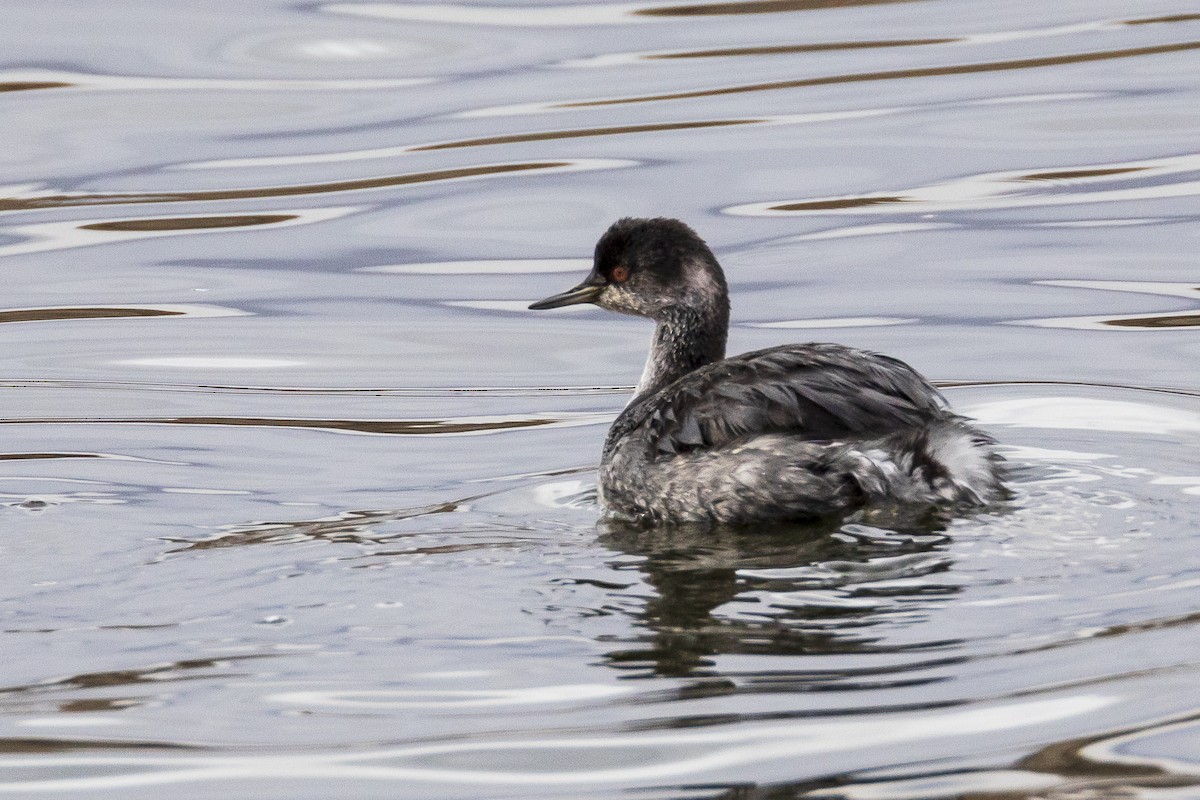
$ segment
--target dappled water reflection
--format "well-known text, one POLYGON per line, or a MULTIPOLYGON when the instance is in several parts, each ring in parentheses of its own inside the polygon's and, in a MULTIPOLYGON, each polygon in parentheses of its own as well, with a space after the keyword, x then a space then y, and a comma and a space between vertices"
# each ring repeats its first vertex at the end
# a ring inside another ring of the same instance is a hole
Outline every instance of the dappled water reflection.
POLYGON ((614 666, 624 669, 650 669, 654 674, 684 677, 702 673, 713 664, 704 657, 718 653, 753 652, 757 643, 759 652, 805 652, 821 647, 816 642, 808 643, 799 634, 789 643, 786 629, 773 636, 766 626, 720 621, 712 615, 717 608, 737 598, 739 591, 738 566, 783 555, 786 563, 795 563, 799 550, 832 550, 828 530, 783 534, 783 543, 765 531, 749 538, 734 531, 668 530, 610 533, 600 540, 624 552, 646 557, 636 568, 654 593, 636 615, 654 635, 640 648, 615 651, 606 656, 614 666))
POLYGON ((0 94, 5 133, 0 198, 0 643, 0 795, 81 797, 681 798, 1184 797, 1200 786, 1198 561, 1200 409, 1197 272, 1200 102, 1194 80, 1200 14, 1175 0, 994 6, 958 2, 806 0, 541 4, 268 2, 237 9, 206 1, 157 11, 84 1, 13 6, 6 15, 0 94), (960 519, 859 516, 832 524, 745 530, 636 530, 599 519, 594 468, 604 432, 636 381, 649 331, 643 321, 590 311, 534 316, 526 306, 587 267, 598 233, 620 215, 681 216, 714 245, 733 287, 732 352, 803 339, 839 341, 900 356, 944 386, 952 403, 1002 440, 1013 478, 1013 500, 960 519))
POLYGON ((718 654, 799 655, 870 652, 870 638, 863 635, 893 603, 827 591, 859 583, 913 577, 944 569, 949 561, 931 550, 945 538, 936 534, 908 535, 875 529, 887 543, 879 543, 857 526, 839 532, 835 524, 753 531, 692 529, 611 530, 601 537, 602 544, 645 558, 635 566, 654 593, 635 614, 652 635, 638 647, 610 652, 607 657, 613 667, 639 674, 648 669, 653 674, 682 677, 713 675, 714 663, 706 657, 718 654), (721 614, 729 602, 741 603, 737 613, 721 614), (899 550, 916 550, 901 556, 893 555, 899 550))
MULTIPOLYGON (((646 784, 730 786, 753 782, 768 796, 791 796, 836 786, 856 795, 863 762, 898 765, 862 787, 889 784, 902 797, 939 784, 967 791, 1067 791, 1082 787, 1190 785, 1187 775, 1152 759, 1150 769, 1109 769, 1106 749, 1160 741, 1177 750, 1196 712, 1186 691, 1198 668, 1189 645, 1198 621, 1187 600, 1196 581, 1178 568, 1191 551, 1189 447, 1171 457, 1167 442, 1196 442, 1200 419, 1194 396, 1084 386, 951 388, 952 397, 1008 441, 1016 499, 977 517, 884 527, 861 522, 755 530, 640 530, 596 522, 592 469, 566 466, 545 474, 483 474, 426 493, 427 503, 324 514, 299 509, 279 470, 262 482, 263 453, 285 441, 275 427, 247 427, 240 445, 257 457, 185 446, 206 441, 205 426, 180 426, 181 442, 146 445, 192 459, 183 474, 224 476, 240 489, 134 486, 94 476, 86 489, 49 496, 29 520, 51 520, 75 503, 109 498, 124 524, 148 533, 164 504, 197 519, 260 506, 276 520, 157 535, 137 573, 99 582, 61 556, 52 573, 112 604, 89 628, 92 640, 172 644, 180 636, 225 639, 207 656, 156 663, 122 658, 123 667, 15 685, 0 693, 7 716, 23 724, 4 740, 0 789, 19 793, 39 788, 94 795, 154 786, 156 791, 302 778, 317 791, 409 784, 468 798, 482 785, 508 785, 533 794, 646 784), (246 753, 263 735, 239 723, 249 715, 271 728, 270 752, 246 753), (137 597, 154 596, 168 587, 187 603, 146 607, 137 597), (36 758, 42 778, 24 779, 18 754, 36 758), (170 734, 179 713, 193 720, 187 737, 170 734), (142 715, 140 738, 115 718, 142 715)), ((438 441, 449 457, 478 451, 476 435, 391 434, 338 437, 346 486, 337 497, 396 498, 396 487, 370 483, 379 460, 400 442, 438 441)), ((64 626, 9 619, 8 637, 71 637, 79 614, 64 608, 64 626)), ((328 455, 329 432, 303 428, 285 440, 318 450, 328 455)), ((125 425, 94 435, 133 449, 139 427, 125 425)), ((528 428, 498 430, 516 449, 504 461, 518 460, 528 428)), ((603 426, 591 425, 554 433, 585 442, 603 426)), ((479 396, 465 393, 451 402, 471 407, 479 396)))

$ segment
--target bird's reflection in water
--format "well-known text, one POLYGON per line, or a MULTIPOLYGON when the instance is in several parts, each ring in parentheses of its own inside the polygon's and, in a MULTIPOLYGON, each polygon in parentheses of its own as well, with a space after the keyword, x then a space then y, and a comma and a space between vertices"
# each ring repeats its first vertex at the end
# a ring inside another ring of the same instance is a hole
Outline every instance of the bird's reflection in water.
POLYGON ((942 551, 947 541, 942 520, 908 518, 888 528, 839 521, 760 528, 715 528, 696 526, 637 528, 613 522, 604 522, 600 542, 613 550, 643 558, 619 567, 639 570, 654 592, 636 613, 645 632, 607 655, 609 665, 637 676, 716 677, 715 655, 789 656, 878 652, 877 637, 868 630, 899 610, 906 598, 957 592, 957 587, 939 582, 894 582, 947 570, 952 562, 942 551), (739 608, 721 608, 735 602, 739 608))

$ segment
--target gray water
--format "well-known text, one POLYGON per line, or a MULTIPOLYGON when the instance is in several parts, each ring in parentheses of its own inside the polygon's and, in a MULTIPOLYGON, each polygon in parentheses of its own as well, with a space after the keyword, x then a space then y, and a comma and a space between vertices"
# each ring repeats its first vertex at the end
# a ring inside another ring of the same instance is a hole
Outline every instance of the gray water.
POLYGON ((1200 797, 1200 266, 1200 12, 1182 0, 1060 2, 743 0, 704 5, 131 2, 7 3, 0 35, 0 743, 0 794, 76 798, 683 798, 1200 797), (760 531, 626 530, 599 521, 594 470, 604 432, 640 374, 649 325, 592 309, 534 314, 523 306, 579 280, 598 234, 621 215, 680 216, 705 235, 725 265, 735 297, 731 352, 791 341, 835 340, 900 356, 944 386, 950 401, 1004 441, 1016 496, 1008 506, 940 526, 896 531, 857 523, 760 531))

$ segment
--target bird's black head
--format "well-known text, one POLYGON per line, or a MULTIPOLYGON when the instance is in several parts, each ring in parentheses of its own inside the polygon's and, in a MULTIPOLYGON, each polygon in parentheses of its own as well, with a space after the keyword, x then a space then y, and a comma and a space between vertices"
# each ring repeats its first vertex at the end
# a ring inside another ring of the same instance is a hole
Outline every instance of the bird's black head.
POLYGON ((659 319, 671 308, 688 308, 727 307, 727 289, 723 273, 709 247, 689 226, 678 220, 666 218, 643 219, 626 217, 616 222, 605 232, 596 245, 592 270, 580 286, 530 305, 531 309, 543 309, 583 303, 592 303, 609 310, 659 319))

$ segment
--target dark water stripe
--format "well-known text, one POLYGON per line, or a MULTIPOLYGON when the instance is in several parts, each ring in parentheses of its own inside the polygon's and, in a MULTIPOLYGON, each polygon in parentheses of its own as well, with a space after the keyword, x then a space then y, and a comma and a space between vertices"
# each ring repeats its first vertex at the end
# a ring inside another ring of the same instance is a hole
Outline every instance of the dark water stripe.
POLYGON ((73 86, 74 84, 62 82, 37 82, 29 81, 27 82, 0 82, 0 93, 59 88, 67 88, 73 86))
POLYGON ((507 144, 577 138, 637 133, 687 130, 756 124, 768 121, 761 118, 737 119, 645 124, 538 132, 534 133, 502 135, 452 141, 411 147, 411 151, 429 151, 501 144, 507 144))
POLYGON ((1200 390, 1174 387, 1159 387, 1088 382, 1084 381, 1046 380, 938 380, 933 382, 937 388, 1009 387, 1042 386, 1065 387, 1080 387, 1113 390, 1111 389, 1130 391, 1177 395, 1188 397, 1200 397, 1200 390))
MULTIPOLYGON (((968 37, 949 37, 943 38, 854 41, 787 45, 772 45, 724 48, 719 49, 645 54, 641 57, 648 60, 658 60, 784 54, 831 51, 918 46, 968 42, 968 37)), ((1140 19, 1123 20, 1119 23, 1131 26, 1183 22, 1200 20, 1200 14, 1182 14, 1140 19)))
POLYGON ((373 527, 381 523, 456 512, 465 504, 491 493, 486 493, 452 501, 391 511, 367 510, 342 512, 338 517, 280 522, 266 522, 234 527, 212 537, 196 540, 165 536, 165 541, 187 545, 168 552, 173 553, 199 550, 294 541, 298 538, 370 545, 375 545, 414 535, 408 532, 395 532, 383 534, 364 535, 373 527))
POLYGON ((436 435, 508 430, 543 426, 562 422, 563 418, 535 418, 481 422, 469 422, 450 420, 363 420, 291 418, 210 417, 140 418, 40 418, 0 419, 0 425, 35 424, 63 424, 141 425, 148 424, 203 426, 267 427, 346 431, 376 434, 407 435, 436 435))
MULTIPOLYGON (((278 394, 308 396, 383 396, 448 397, 459 395, 489 395, 507 397, 577 395, 606 395, 629 394, 635 386, 514 386, 492 387, 323 387, 245 386, 221 384, 184 384, 119 381, 63 380, 40 379, 27 380, 0 380, 1 389, 49 389, 125 391, 143 391, 210 394, 222 392, 273 395, 278 394)), ((1022 386, 1078 387, 1169 394, 1200 398, 1200 390, 1177 387, 1148 386, 1063 380, 964 380, 945 379, 932 381, 939 388, 956 388, 1022 386)))
MULTIPOLYGON (((1096 760, 1084 752, 1095 745, 1140 734, 1152 735, 1157 731, 1200 720, 1200 714, 1191 713, 1173 718, 1157 719, 1150 722, 1107 731, 1096 735, 1058 741, 1045 746, 1016 762, 1013 768, 1070 777, 1127 778, 1169 776, 1167 769, 1152 763, 1131 763, 1121 760, 1096 760)), ((1077 796, 1098 797, 1134 796, 1132 792, 1124 791, 1111 794, 1078 793, 1077 796)), ((1195 775, 1180 776, 1170 775, 1172 779, 1185 778, 1185 783, 1164 785, 1194 785, 1199 781, 1195 775)), ((1119 784, 1128 789, 1128 784, 1119 784)))
POLYGON ((677 17, 706 16, 773 13, 815 10, 912 2, 917 0, 748 0, 744 2, 729 2, 645 8, 635 11, 635 15, 677 17))
POLYGON ((181 384, 144 382, 34 379, 30 380, 0 380, 0 389, 55 389, 145 391, 212 394, 217 392, 303 395, 308 396, 343 396, 348 395, 418 397, 442 397, 460 395, 488 395, 506 397, 525 397, 571 395, 604 395, 627 394, 633 391, 634 386, 577 386, 453 387, 325 387, 245 386, 214 384, 181 384))
POLYGON ((1118 327, 1157 329, 1166 329, 1196 327, 1200 327, 1200 314, 1183 314, 1174 316, 1166 316, 1104 320, 1101 324, 1118 327))
POLYGON ((919 46, 952 43, 964 41, 960 38, 934 38, 926 39, 859 41, 788 45, 775 45, 645 54, 640 57, 647 60, 665 60, 787 54, 815 52, 919 46))
POLYGON ((382 188, 475 177, 567 167, 573 164, 568 161, 500 164, 440 170, 325 183, 243 189, 225 189, 171 192, 66 194, 25 198, 0 198, 0 211, 14 211, 77 206, 231 200, 270 198, 323 194, 382 188))
MULTIPOLYGON (((789 202, 770 206, 765 209, 771 212, 825 211, 858 208, 868 206, 928 202, 911 196, 899 195, 891 196, 867 196, 835 198, 822 200, 789 202)), ((1044 182, 1077 180, 1131 174, 1149 170, 1152 167, 1140 166, 1122 167, 1070 169, 1035 172, 1013 176, 1006 181, 1044 182)))
POLYGON ((79 229, 115 232, 143 232, 189 230, 213 229, 275 224, 298 219, 300 215, 288 214, 275 215, 241 215, 165 218, 157 217, 153 218, 110 221, 80 225, 79 229))
MULTIPOLYGON (((1175 764, 1159 764, 1153 755, 1137 760, 1124 759, 1112 752, 1094 753, 1094 747, 1130 737, 1151 737, 1200 719, 1200 714, 1189 713, 1106 731, 1097 734, 1061 740, 1039 745, 1037 750, 1002 769, 1022 771, 1059 779, 1057 784, 1032 788, 1013 787, 1002 780, 995 786, 990 767, 948 767, 935 759, 928 769, 908 769, 900 776, 859 771, 827 773, 808 780, 770 784, 770 797, 793 798, 809 796, 916 796, 909 787, 901 794, 891 784, 898 780, 910 786, 956 778, 953 785, 975 787, 936 795, 992 800, 1044 800, 1048 798, 1129 798, 1151 796, 1139 789, 1177 789, 1200 785, 1200 776, 1184 771, 1173 771, 1175 764)), ((741 789, 740 785, 729 785, 727 796, 732 797, 741 789)), ((1189 796, 1176 792, 1165 795, 1170 797, 1189 796)), ((941 706, 931 703, 931 709, 941 706)))
POLYGON ((168 681, 195 680, 212 676, 208 674, 200 675, 191 674, 177 675, 182 671, 218 668, 231 662, 278 657, 274 652, 226 656, 216 659, 187 659, 136 669, 105 671, 77 674, 47 682, 20 685, 0 686, 0 695, 42 693, 62 689, 80 689, 103 688, 144 684, 161 684, 168 681))
POLYGON ((662 94, 600 100, 570 102, 555 104, 554 108, 579 108, 705 97, 812 86, 993 72, 1092 62, 1200 49, 1200 42, 1180 43, 1107 51, 1004 61, 851 74, 773 82, 662 94))
POLYGON ((145 308, 99 307, 95 308, 77 307, 61 307, 57 308, 31 309, 20 309, 0 311, 0 323, 19 323, 36 321, 140 317, 186 316, 185 312, 145 308))
POLYGON ((1122 24, 1131 25, 1157 24, 1195 21, 1200 20, 1200 13, 1193 13, 1191 14, 1181 14, 1139 19, 1126 20, 1122 24))
POLYGON ((102 454, 82 452, 32 452, 30 453, 0 453, 0 461, 19 460, 69 459, 92 458, 104 458, 102 454))
POLYGON ((155 741, 86 739, 67 739, 23 737, 19 738, 0 738, 0 754, 41 754, 99 750, 155 750, 190 751, 203 750, 207 748, 173 742, 155 741))
POLYGON ((1145 171, 1150 167, 1115 167, 1113 168, 1100 168, 1051 171, 1027 174, 1015 178, 1015 180, 1032 181, 1042 181, 1080 179, 1095 177, 1100 177, 1145 171))
POLYGON ((885 196, 881 197, 857 197, 789 203, 770 207, 770 211, 819 211, 845 209, 890 204, 897 204, 911 202, 912 198, 901 196, 885 196))
MULTIPOLYGON (((723 17, 732 14, 766 14, 793 11, 821 11, 827 8, 844 8, 856 6, 879 6, 897 4, 901 2, 914 2, 918 0, 746 0, 742 2, 720 2, 683 6, 667 6, 655 8, 642 8, 634 12, 639 17, 723 17)), ((1200 19, 1200 14, 1168 14, 1168 16, 1120 20, 1125 25, 1149 25, 1163 23, 1185 23, 1200 19)))

